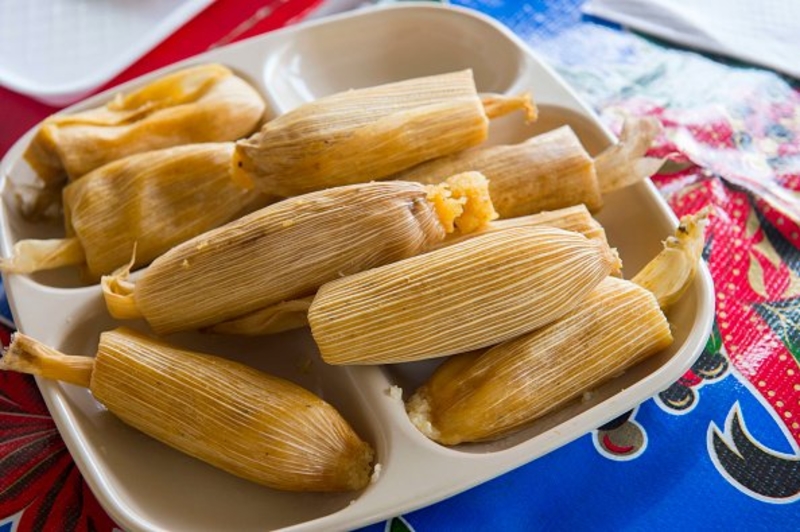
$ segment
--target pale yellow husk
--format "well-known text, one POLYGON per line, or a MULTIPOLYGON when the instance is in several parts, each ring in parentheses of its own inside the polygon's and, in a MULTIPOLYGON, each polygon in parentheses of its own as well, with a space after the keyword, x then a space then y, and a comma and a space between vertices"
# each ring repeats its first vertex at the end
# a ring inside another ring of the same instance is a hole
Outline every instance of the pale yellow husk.
MULTIPOLYGON (((334 94, 303 105, 265 124, 260 131, 249 138, 238 142, 234 162, 236 180, 246 186, 256 186, 267 194, 287 197, 329 187, 380 179, 427 160, 460 151, 483 142, 488 134, 488 117, 476 89, 471 70, 412 79, 334 94)), ((520 109, 526 111, 529 119, 535 119, 535 108, 528 97, 510 97, 496 96, 490 100, 492 112, 498 115, 520 109)))
POLYGON ((63 199, 67 239, 46 242, 31 240, 20 241, 15 247, 13 256, 0 263, 0 269, 7 272, 27 273, 69 265, 84 265, 85 280, 95 283, 101 276, 112 272, 129 261, 133 247, 137 245, 135 268, 145 265, 174 246, 208 230, 228 222, 269 203, 270 199, 260 194, 244 190, 231 180, 230 161, 233 143, 207 143, 189 145, 136 154, 102 166, 64 188, 63 199))
POLYGON ((595 160, 591 158, 572 129, 566 126, 535 136, 520 144, 482 147, 425 162, 391 177, 397 179, 427 183, 435 183, 455 173, 471 170, 482 172, 490 181, 490 192, 496 209, 502 218, 517 217, 582 204, 592 212, 598 211, 603 205, 602 194, 633 184, 653 174, 662 165, 660 160, 643 157, 659 130, 657 121, 650 119, 630 119, 626 122, 619 142, 605 151, 595 160))
POLYGON ((118 319, 136 319, 143 317, 138 307, 134 298, 134 283, 129 280, 130 272, 132 266, 135 260, 136 252, 135 247, 129 263, 121 267, 110 275, 103 276, 101 279, 101 288, 107 309, 112 316, 118 319))
MULTIPOLYGON (((320 285, 334 279, 421 253, 445 238, 447 231, 434 204, 438 196, 449 194, 448 184, 434 187, 396 181, 381 183, 368 183, 328 189, 279 202, 177 246, 154 261, 130 290, 122 294, 114 292, 114 278, 107 278, 103 286, 107 301, 119 308, 122 298, 128 310, 120 318, 142 315, 158 334, 210 327, 283 302, 312 295, 320 285)), ((475 204, 475 198, 489 196, 476 194, 469 197, 451 198, 445 202, 448 219, 451 211, 459 213, 453 223, 458 228, 458 216, 469 216, 473 209, 492 215, 491 205, 475 204)), ((479 185, 486 189, 485 179, 479 185)), ((121 271, 117 280, 126 276, 121 271)))
POLYGON ((85 252, 80 240, 74 237, 55 239, 26 239, 19 241, 14 245, 11 256, 6 258, 0 258, 0 271, 6 273, 29 274, 38 271, 85 264, 86 259, 85 252))
POLYGON ((290 382, 226 359, 185 350, 125 328, 102 333, 96 357, 66 356, 22 335, 16 337, 9 352, 0 361, 0 367, 63 380, 77 371, 70 366, 80 366, 80 378, 73 383, 89 387, 95 398, 125 423, 174 448, 237 476, 277 489, 296 491, 342 491, 363 489, 369 483, 374 452, 354 431, 334 408, 312 393, 290 382))
POLYGON ((565 126, 549 132, 535 136, 520 144, 493 146, 471 150, 427 162, 393 176, 397 179, 430 183, 435 183, 455 173, 468 170, 480 171, 489 179, 491 196, 496 209, 502 218, 517 217, 584 203, 593 212, 603 205, 592 160, 571 128, 565 126))
POLYGON ((664 242, 664 249, 638 273, 634 277, 632 281, 654 293, 662 309, 667 309, 679 300, 691 284, 695 276, 698 264, 702 256, 705 240, 705 229, 709 222, 709 217, 712 211, 707 207, 694 214, 682 217, 674 235, 667 238, 664 242))
MULTIPOLYGON (((493 221, 483 225, 481 229, 469 234, 453 233, 441 242, 435 245, 434 249, 451 245, 484 233, 515 227, 538 226, 549 226, 582 233, 588 238, 595 238, 607 243, 604 229, 591 215, 584 205, 577 206, 521 217, 493 221)), ((306 326, 308 325, 307 312, 314 297, 309 297, 302 299, 283 302, 234 320, 213 326, 208 331, 217 333, 241 335, 266 335, 306 326)))
POLYGON ((208 64, 187 68, 161 77, 140 88, 126 94, 120 94, 105 105, 68 115, 56 115, 45 120, 25 154, 25 158, 31 165, 45 184, 54 185, 67 176, 74 180, 103 165, 131 154, 190 143, 232 141, 251 133, 261 121, 265 108, 265 102, 254 88, 222 65, 208 64))
POLYGON ((482 352, 459 355, 448 359, 408 401, 407 408, 411 421, 430 438, 447 445, 499 438, 550 412, 560 408, 583 393, 670 344, 672 340, 669 326, 652 293, 629 281, 608 277, 574 309, 561 319, 543 328, 482 352))
POLYGON ((647 264, 632 282, 608 277, 573 311, 546 327, 489 349, 454 356, 441 365, 427 382, 412 395, 406 406, 411 421, 428 437, 447 445, 499 438, 521 428, 550 412, 555 411, 649 356, 669 346, 672 341, 669 325, 663 311, 679 299, 693 279, 700 262, 709 211, 703 210, 682 219, 674 235, 665 244, 665 249, 647 264))
POLYGON ((538 118, 538 109, 533 101, 531 93, 524 93, 517 95, 506 95, 490 93, 481 93, 480 96, 484 111, 489 119, 497 118, 516 111, 520 110, 524 112, 525 122, 529 124, 535 122, 538 118))
POLYGON ((211 326, 206 330, 211 333, 250 336, 274 334, 303 327, 308 325, 307 313, 313 299, 313 295, 308 297, 281 302, 238 318, 211 326))
POLYGON ((488 233, 415 257, 326 283, 319 290, 309 310, 311 331, 325 361, 332 364, 371 364, 403 362, 453 354, 493 345, 550 323, 571 310, 605 277, 620 267, 618 256, 604 242, 575 233, 548 227, 518 227, 488 233))
POLYGON ((625 119, 618 143, 613 145, 597 156, 594 162, 600 190, 604 194, 633 184, 656 173, 664 163, 663 159, 647 157, 646 153, 662 129, 661 124, 655 117, 630 117, 625 119))
POLYGON ((15 333, 7 350, 0 359, 0 370, 11 371, 33 375, 53 380, 57 380, 84 387, 89 387, 94 366, 94 359, 90 357, 66 355, 21 333, 15 333))

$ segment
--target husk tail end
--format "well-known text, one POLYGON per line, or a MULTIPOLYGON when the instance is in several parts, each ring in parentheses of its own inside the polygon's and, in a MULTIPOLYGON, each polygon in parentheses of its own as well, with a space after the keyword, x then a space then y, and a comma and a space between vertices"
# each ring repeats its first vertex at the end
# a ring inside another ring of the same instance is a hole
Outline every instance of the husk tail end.
POLYGON ((689 287, 695 276, 702 254, 705 241, 705 229, 709 222, 708 218, 712 211, 707 207, 694 214, 682 217, 674 235, 667 238, 664 243, 664 249, 639 272, 631 281, 652 292, 656 297, 661 308, 665 310, 678 301, 689 287))
POLYGON ((18 372, 70 383, 87 388, 89 387, 94 366, 94 358, 84 356, 69 356, 47 346, 28 336, 21 333, 17 333, 13 336, 11 344, 0 359, 0 369, 18 372))

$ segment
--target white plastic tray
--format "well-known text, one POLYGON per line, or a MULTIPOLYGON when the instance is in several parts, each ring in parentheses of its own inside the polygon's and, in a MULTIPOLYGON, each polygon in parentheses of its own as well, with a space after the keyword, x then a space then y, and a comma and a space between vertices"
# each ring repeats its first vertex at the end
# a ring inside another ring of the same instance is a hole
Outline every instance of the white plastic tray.
MULTIPOLYGON (((676 341, 670 349, 656 355, 596 390, 591 399, 547 416, 520 433, 497 442, 446 448, 426 439, 408 421, 402 403, 386 393, 393 383, 409 394, 434 366, 425 362, 388 367, 330 367, 319 359, 310 336, 305 330, 261 339, 234 339, 195 334, 176 335, 169 339, 194 349, 226 355, 304 385, 332 403, 375 448, 383 473, 363 493, 327 494, 282 493, 241 480, 181 454, 122 424, 93 400, 86 390, 40 379, 39 386, 72 455, 105 509, 127 530, 262 530, 286 527, 291 530, 338 530, 361 526, 435 502, 530 461, 594 429, 664 389, 682 375, 702 349, 711 328, 713 292, 708 272, 703 266, 692 288, 669 315, 676 341), (310 360, 312 372, 298 370, 310 360)), ((522 125, 519 116, 508 116, 492 124, 491 142, 513 142, 566 123, 572 125, 593 155, 612 142, 612 137, 557 76, 508 31, 490 19, 464 9, 412 4, 380 7, 292 27, 199 56, 169 69, 206 61, 222 61, 250 79, 265 95, 276 114, 319 96, 349 88, 471 67, 481 91, 516 93, 532 89, 540 107, 541 119, 532 127, 522 125)), ((116 325, 106 314, 98 286, 76 287, 69 275, 9 276, 5 283, 20 330, 73 355, 94 352, 99 333, 116 325)), ((609 195, 600 218, 630 273, 635 272, 661 249, 661 240, 673 232, 677 220, 649 181, 609 195)), ((29 236, 58 235, 58 231, 26 225, 14 215, 7 186, 2 221, 2 251, 7 256, 16 240, 29 236)), ((19 161, 30 133, 13 147, 1 165, 2 174, 25 181, 31 170, 19 161)), ((98 105, 109 96, 97 96, 72 109, 98 105)), ((127 84, 126 89, 164 72, 127 84)))
POLYGON ((123 70, 209 4, 213 0, 140 0, 132 1, 110 0, 6 0, 0 3, 0 84, 52 105, 65 105, 85 96, 123 70))

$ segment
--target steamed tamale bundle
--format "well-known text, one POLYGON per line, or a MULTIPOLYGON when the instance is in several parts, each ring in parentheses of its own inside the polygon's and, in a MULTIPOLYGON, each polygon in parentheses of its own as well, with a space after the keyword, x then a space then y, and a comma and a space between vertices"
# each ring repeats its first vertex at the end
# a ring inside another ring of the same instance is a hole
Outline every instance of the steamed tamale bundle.
MULTIPOLYGON (((465 233, 460 231, 449 234, 446 239, 434 245, 433 249, 449 246, 476 236, 515 227, 526 227, 549 226, 580 233, 589 238, 595 238, 607 244, 605 230, 591 215, 584 205, 576 206, 521 217, 490 221, 473 232, 465 233)), ((308 325, 308 310, 313 300, 313 295, 299 299, 286 301, 210 327, 207 331, 224 334, 256 336, 270 334, 303 327, 308 325)))
POLYGON ((287 197, 329 187, 381 179, 427 160, 457 152, 483 142, 487 137, 489 119, 520 109, 525 110, 530 121, 536 118, 536 110, 528 96, 509 97, 494 95, 481 98, 477 92, 471 70, 418 78, 335 94, 303 105, 267 123, 250 138, 238 142, 234 162, 236 177, 243 185, 256 186, 267 194, 287 197))
POLYGON ((277 489, 296 491, 342 491, 363 489, 369 483, 374 453, 333 407, 312 393, 295 384, 223 358, 185 350, 125 328, 102 333, 96 357, 65 355, 21 334, 16 334, 9 349, 0 360, 0 369, 24 372, 89 388, 95 398, 125 423, 178 450, 237 476, 277 489))
POLYGON ((157 79, 142 87, 127 94, 120 94, 103 106, 67 115, 56 115, 45 120, 25 153, 25 157, 45 185, 56 185, 66 177, 74 180, 103 165, 131 154, 190 143, 232 141, 251 133, 260 122, 266 105, 256 90, 226 67, 216 64, 207 64, 184 69, 157 79))
POLYGON ((455 356, 441 365, 427 383, 409 401, 408 408, 411 419, 426 435, 441 443, 450 445, 500 437, 529 421, 563 406, 565 401, 575 398, 592 386, 597 378, 607 378, 624 369, 624 365, 668 346, 672 340, 668 323, 651 293, 628 281, 608 277, 568 315, 549 326, 484 351, 455 356), (635 329, 635 334, 625 335, 625 329, 635 329))
POLYGON ((450 175, 465 171, 481 171, 490 181, 490 191, 496 208, 501 217, 516 217, 584 203, 593 213, 601 208, 603 194, 632 184, 655 173, 661 164, 660 160, 645 157, 645 153, 659 130, 658 122, 653 119, 629 119, 625 124, 619 141, 594 159, 590 157, 571 128, 566 126, 533 137, 519 144, 481 147, 426 162, 394 175, 395 179, 435 184, 450 175))
POLYGON ((84 265, 87 280, 96 281, 128 263, 135 254, 134 267, 145 265, 175 245, 267 204, 267 197, 244 190, 232 181, 230 175, 230 159, 233 152, 233 142, 188 145, 132 155, 101 167, 65 187, 63 193, 66 239, 22 240, 15 245, 12 257, 0 261, 0 269, 6 272, 25 273, 71 265, 84 265))
POLYGON ((125 271, 103 278, 103 290, 110 312, 117 318, 145 318, 158 334, 209 327, 286 301, 313 295, 322 284, 337 278, 419 254, 444 239, 448 232, 475 230, 495 216, 487 191, 486 179, 476 172, 451 177, 445 184, 434 186, 396 181, 367 183, 329 189, 281 201, 179 245, 155 260, 134 285, 127 281, 125 271))
POLYGON ((189 68, 164 76, 128 94, 119 94, 106 105, 69 115, 56 115, 45 120, 24 156, 46 184, 66 176, 73 180, 107 163, 130 154, 187 143, 235 140, 251 132, 261 120, 265 107, 263 100, 253 87, 235 75, 226 67, 216 64, 208 64, 189 68))
POLYGON ((608 277, 601 283, 575 308, 559 320, 545 327, 485 350, 457 355, 445 361, 406 404, 410 419, 428 437, 447 445, 495 439, 518 429, 538 418, 559 408, 647 357, 669 346, 672 340, 669 324, 662 310, 677 300, 693 279, 704 241, 703 231, 707 214, 703 213, 683 219, 674 237, 669 239, 664 250, 631 281, 608 277))
POLYGON ((580 303, 597 284, 621 266, 616 254, 603 240, 587 238, 580 234, 550 227, 514 227, 481 235, 414 257, 332 281, 323 285, 310 305, 308 316, 311 332, 325 361, 332 364, 371 364, 403 362, 460 353, 489 346, 520 335, 558 319, 580 303))

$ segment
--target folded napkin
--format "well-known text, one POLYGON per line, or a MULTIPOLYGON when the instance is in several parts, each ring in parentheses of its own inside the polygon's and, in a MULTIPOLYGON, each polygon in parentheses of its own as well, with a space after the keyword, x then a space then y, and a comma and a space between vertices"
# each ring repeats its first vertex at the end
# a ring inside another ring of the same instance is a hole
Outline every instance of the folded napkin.
POLYGON ((685 0, 591 0, 584 5, 584 13, 616 22, 636 30, 679 44, 709 52, 724 55, 770 68, 800 79, 800 2, 781 0, 685 0))

